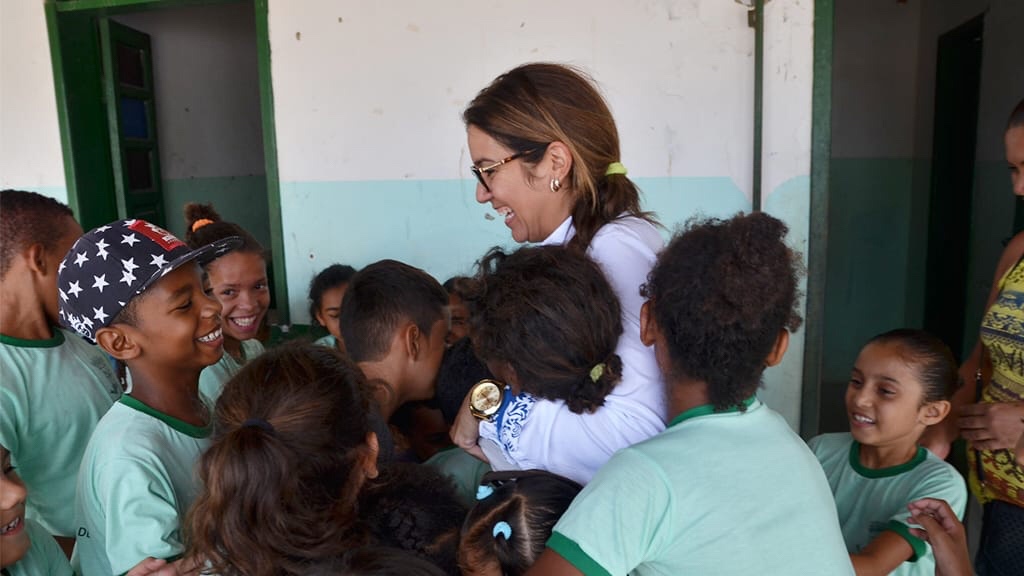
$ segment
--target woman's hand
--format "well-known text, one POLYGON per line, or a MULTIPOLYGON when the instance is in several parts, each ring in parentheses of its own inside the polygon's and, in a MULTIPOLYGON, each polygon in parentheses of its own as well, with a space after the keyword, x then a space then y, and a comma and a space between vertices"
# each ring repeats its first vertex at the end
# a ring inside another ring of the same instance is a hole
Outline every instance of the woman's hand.
POLYGON ((966 405, 961 408, 958 421, 962 436, 971 443, 974 448, 984 450, 1014 449, 1024 430, 1024 402, 1012 403, 979 403, 966 405))
POLYGON ((1015 456, 1016 461, 1018 466, 1024 468, 1024 434, 1022 434, 1018 441, 1014 450, 1015 456))
POLYGON ((470 409, 470 402, 472 391, 465 398, 453 423, 450 430, 450 435, 455 445, 482 461, 487 462, 487 458, 479 445, 479 421, 472 413, 470 409))
POLYGON ((926 498, 909 503, 908 508, 911 513, 909 521, 923 528, 910 528, 911 534, 930 543, 933 549, 936 562, 936 576, 972 576, 973 573, 970 562, 965 529, 953 511, 945 501, 931 498, 926 498))

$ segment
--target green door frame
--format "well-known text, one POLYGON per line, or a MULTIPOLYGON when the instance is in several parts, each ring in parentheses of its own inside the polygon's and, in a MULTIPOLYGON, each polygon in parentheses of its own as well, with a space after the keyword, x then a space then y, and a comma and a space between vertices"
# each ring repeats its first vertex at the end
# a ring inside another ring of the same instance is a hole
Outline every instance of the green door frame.
POLYGON ((834 0, 815 0, 814 6, 813 72, 809 236, 808 240, 805 341, 800 429, 801 434, 805 439, 816 435, 820 428, 820 407, 823 346, 828 226, 828 211, 830 183, 832 89, 834 13, 834 0))
MULTIPOLYGON (((86 229, 97 226, 116 218, 116 206, 93 206, 81 201, 79 179, 89 174, 100 179, 90 185, 108 185, 112 189, 111 175, 98 174, 97 166, 110 165, 110 148, 107 140, 85 142, 72 138, 72 115, 79 115, 77 100, 69 97, 66 74, 78 66, 77 58, 90 49, 89 37, 84 39, 85 45, 69 46, 63 41, 62 30, 73 27, 87 27, 92 18, 148 10, 223 3, 241 0, 46 0, 45 9, 55 87, 68 199, 68 203, 86 229)), ((251 0, 254 5, 259 78, 260 101, 268 201, 275 296, 278 306, 278 323, 289 325, 289 306, 281 213, 280 185, 277 158, 269 30, 269 0, 251 0)), ((90 126, 107 124, 105 113, 87 109, 83 121, 90 126), (89 118, 92 114, 103 118, 89 118)))

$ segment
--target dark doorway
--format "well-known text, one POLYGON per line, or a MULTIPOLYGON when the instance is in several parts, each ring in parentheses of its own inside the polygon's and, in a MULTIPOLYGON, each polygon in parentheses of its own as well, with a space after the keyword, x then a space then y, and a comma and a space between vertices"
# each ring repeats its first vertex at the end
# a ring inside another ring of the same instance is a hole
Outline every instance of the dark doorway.
POLYGON ((966 302, 977 123, 984 23, 982 14, 939 37, 937 58, 932 161, 930 193, 924 324, 925 329, 943 339, 959 357, 963 349, 964 325, 964 308, 966 302))

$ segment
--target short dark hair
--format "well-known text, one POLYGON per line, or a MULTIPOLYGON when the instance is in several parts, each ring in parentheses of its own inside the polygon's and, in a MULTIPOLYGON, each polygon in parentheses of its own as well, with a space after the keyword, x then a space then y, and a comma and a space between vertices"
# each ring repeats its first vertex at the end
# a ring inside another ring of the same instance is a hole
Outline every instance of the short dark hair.
POLYGON ((316 316, 321 305, 324 292, 330 289, 349 283, 357 271, 351 266, 339 264, 332 264, 318 273, 311 282, 309 288, 308 297, 310 301, 310 306, 309 310, 311 322, 314 326, 319 325, 316 316))
POLYGON ((9 189, 0 191, 0 278, 6 275, 16 255, 27 247, 37 243, 43 245, 46 250, 53 250, 68 232, 67 219, 74 219, 73 213, 68 206, 54 199, 35 192, 9 189))
POLYGON ((781 330, 795 331, 802 320, 796 308, 799 294, 797 282, 802 270, 801 258, 783 242, 789 229, 783 222, 762 212, 747 215, 739 214, 730 219, 691 220, 662 252, 641 291, 665 340, 672 365, 666 379, 688 378, 705 382, 711 402, 717 411, 739 406, 755 392, 760 383, 765 360, 775 344, 781 330))
POLYGON ((493 375, 487 367, 476 355, 472 341, 468 336, 457 341, 446 350, 437 376, 435 398, 435 402, 449 425, 453 424, 465 398, 474 384, 484 379, 494 379, 493 375))
POLYGON ((460 564, 466 568, 475 568, 467 565, 496 561, 500 566, 502 573, 508 576, 521 576, 531 567, 543 551, 555 525, 582 489, 579 484, 569 479, 541 470, 490 472, 481 481, 482 488, 491 490, 489 495, 484 496, 468 514, 463 525, 460 546, 460 564), (495 534, 495 525, 505 522, 510 529, 510 535, 495 534))
POLYGON ((1013 110, 1008 121, 1007 130, 1018 127, 1024 126, 1024 99, 1022 99, 1013 110))
POLYGON ((872 344, 890 344, 898 347, 900 357, 915 370, 924 390, 924 403, 950 399, 961 383, 956 362, 948 346, 939 338, 923 330, 906 328, 901 328, 875 336, 865 346, 872 344))
POLYGON ((450 278, 443 283, 443 287, 449 295, 453 294, 461 299, 465 299, 463 295, 466 289, 466 283, 471 280, 469 277, 461 276, 455 276, 450 278))
POLYGON ((403 321, 412 321, 427 337, 436 321, 444 319, 444 311, 448 301, 447 294, 439 283, 424 271, 394 260, 381 260, 362 269, 351 279, 342 304, 339 321, 346 350, 350 357, 357 362, 381 360, 388 352, 395 332, 403 321))
POLYGON ((614 349, 623 330, 619 300, 599 267, 581 252, 564 246, 523 247, 510 255, 495 247, 479 262, 475 285, 467 295, 471 316, 471 332, 478 356, 486 362, 496 361, 508 364, 514 369, 523 390, 542 398, 563 400, 574 413, 592 412, 604 404, 604 399, 621 377, 622 363, 614 349), (592 378, 593 368, 604 363, 602 372, 592 378))
POLYGON ((445 572, 432 563, 409 552, 396 548, 377 546, 366 546, 348 550, 342 557, 323 561, 312 565, 304 572, 306 576, 446 576, 445 572))
POLYGON ((440 567, 447 573, 458 573, 456 561, 460 530, 468 509, 458 500, 453 480, 432 467, 417 464, 396 462, 381 467, 379 477, 367 482, 359 496, 359 515, 375 544, 399 548, 414 553, 440 567))

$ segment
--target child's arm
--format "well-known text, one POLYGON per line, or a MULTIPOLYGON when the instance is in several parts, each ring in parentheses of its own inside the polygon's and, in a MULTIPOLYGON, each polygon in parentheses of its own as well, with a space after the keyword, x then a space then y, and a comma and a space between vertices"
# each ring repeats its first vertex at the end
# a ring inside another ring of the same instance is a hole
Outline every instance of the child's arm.
POLYGON ((585 576, 582 572, 556 552, 550 549, 546 549, 538 559, 531 569, 527 572, 526 576, 585 576))
POLYGON ((871 576, 875 575, 884 576, 889 574, 901 564, 911 558, 914 554, 914 550, 905 538, 893 531, 887 530, 876 537, 862 551, 850 555, 857 576, 871 576))

